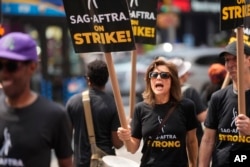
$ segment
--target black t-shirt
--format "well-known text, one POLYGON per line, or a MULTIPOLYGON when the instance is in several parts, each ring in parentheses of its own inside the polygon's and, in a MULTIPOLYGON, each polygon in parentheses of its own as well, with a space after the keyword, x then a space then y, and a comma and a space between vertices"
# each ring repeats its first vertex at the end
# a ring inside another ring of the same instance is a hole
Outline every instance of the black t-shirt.
POLYGON ((55 149, 55 152, 58 158, 66 158, 72 155, 71 139, 72 141, 71 130, 71 126, 69 118, 65 109, 60 105, 48 100, 41 96, 38 96, 38 99, 32 104, 26 107, 22 108, 11 108, 6 105, 4 96, 0 96, 0 167, 12 167, 16 166, 21 167, 21 166, 30 167, 49 167, 51 158, 51 149, 55 149))
POLYGON ((183 92, 183 97, 187 98, 193 101, 195 105, 195 110, 197 115, 201 113, 206 110, 206 106, 202 103, 201 98, 199 94, 196 90, 196 89, 190 86, 191 87, 186 88, 183 92))
POLYGON ((221 89, 222 84, 215 84, 211 83, 209 84, 202 90, 200 95, 201 97, 201 99, 204 105, 207 106, 208 106, 209 102, 211 98, 211 95, 215 92, 221 89))
MULTIPOLYGON (((214 93, 211 98, 208 112, 206 120, 204 124, 207 128, 213 129, 217 130, 217 140, 215 150, 213 154, 213 166, 229 166, 229 160, 230 151, 236 151, 234 150, 243 151, 250 151, 250 136, 243 136, 243 138, 239 137, 238 131, 235 125, 235 118, 238 114, 238 99, 237 95, 233 91, 233 87, 234 86, 230 85, 225 88, 214 93)), ((250 91, 248 90, 245 95, 246 95, 246 115, 250 117, 250 91)))
MULTIPOLYGON (((193 101, 195 105, 195 107, 196 115, 197 115, 205 111, 206 109, 206 107, 202 102, 201 98, 199 94, 196 90, 196 89, 192 87, 189 85, 183 85, 182 88, 183 93, 183 97, 187 98, 193 101), (183 89, 184 87, 184 91, 183 89)), ((201 123, 199 123, 197 129, 197 134, 196 132, 197 136, 198 142, 200 144, 202 136, 203 136, 203 131, 201 123)))
MULTIPOLYGON (((112 96, 102 91, 95 89, 90 89, 89 91, 91 110, 92 114, 95 133, 96 141, 97 146, 107 153, 111 155, 115 155, 115 151, 111 139, 111 135, 112 131, 117 131, 118 127, 120 127, 120 123, 114 99, 112 96)), ((74 156, 78 167, 89 166, 91 153, 86 124, 85 117, 83 113, 84 111, 82 100, 82 96, 81 93, 75 95, 70 98, 66 105, 67 110, 69 114, 73 125, 74 131, 74 156)))
POLYGON ((187 166, 188 162, 186 148, 186 135, 187 131, 197 128, 197 121, 195 113, 195 109, 194 105, 192 101, 184 98, 182 101, 180 101, 175 109, 169 117, 163 127, 159 131, 158 129, 167 112, 168 112, 172 105, 170 102, 165 104, 160 105, 156 105, 153 108, 147 104, 143 102, 141 102, 136 105, 134 115, 131 124, 132 132, 132 136, 136 138, 144 140, 144 145, 142 150, 143 156, 141 162, 141 167, 150 166, 164 167, 167 166, 176 167, 187 166))

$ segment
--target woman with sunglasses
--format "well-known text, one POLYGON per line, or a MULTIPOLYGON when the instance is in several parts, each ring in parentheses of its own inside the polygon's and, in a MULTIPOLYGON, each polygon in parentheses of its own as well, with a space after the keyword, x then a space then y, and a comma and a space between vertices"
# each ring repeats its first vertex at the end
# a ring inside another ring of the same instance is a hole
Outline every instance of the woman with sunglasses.
POLYGON ((118 135, 121 140, 125 142, 125 146, 129 152, 134 153, 138 150, 142 139, 144 144, 142 148, 142 155, 140 167, 164 167, 168 166, 175 167, 196 167, 197 162, 198 146, 196 135, 197 121, 195 114, 195 110, 194 103, 188 99, 182 98, 180 83, 178 77, 178 73, 175 65, 169 62, 162 60, 154 60, 149 66, 146 72, 146 87, 142 95, 144 100, 136 104, 131 124, 131 128, 126 129, 121 127, 118 128, 118 135))

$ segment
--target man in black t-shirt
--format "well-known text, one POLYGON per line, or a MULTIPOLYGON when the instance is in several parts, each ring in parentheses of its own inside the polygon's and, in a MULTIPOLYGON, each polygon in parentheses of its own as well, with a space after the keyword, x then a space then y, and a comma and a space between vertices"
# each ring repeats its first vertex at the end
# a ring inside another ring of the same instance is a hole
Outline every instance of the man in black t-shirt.
MULTIPOLYGON (((245 91, 246 103, 246 109, 245 114, 240 114, 238 111, 238 85, 239 83, 237 77, 237 43, 233 42, 226 46, 224 51, 219 55, 225 59, 225 66, 232 80, 232 84, 229 85, 223 89, 219 90, 213 94, 210 101, 208 110, 207 117, 204 124, 206 128, 201 142, 199 154, 199 167, 206 167, 210 165, 210 160, 212 157, 212 167, 224 167, 231 166, 230 161, 233 158, 230 158, 230 154, 234 153, 238 153, 242 152, 249 153, 250 149, 250 141, 248 140, 250 133, 250 90, 250 47, 244 43, 244 54, 239 56, 244 56, 243 70, 242 73, 244 76, 244 82, 242 83, 242 87, 245 91), (241 135, 240 137, 239 132, 241 135)), ((242 163, 243 167, 245 165, 242 163)), ((237 166, 236 164, 232 166, 237 166)))
MULTIPOLYGON (((115 148, 119 148, 123 146, 123 142, 118 138, 117 133, 117 129, 120 125, 118 114, 113 96, 105 92, 105 86, 108 80, 109 76, 107 66, 105 62, 101 60, 94 60, 88 64, 87 69, 87 73, 86 78, 88 83, 89 89, 90 102, 95 134, 96 142, 97 146, 107 153, 111 155, 115 155, 115 148)), ((68 101, 66 105, 67 110, 69 114, 73 125, 74 131, 74 153, 75 165, 78 167, 86 167, 90 165, 90 159, 91 153, 87 129, 82 100, 82 94, 80 93, 71 97, 68 101)))
POLYGON ((35 73, 37 67, 38 59, 35 41, 27 34, 19 32, 14 32, 7 34, 0 39, 0 80, 4 93, 1 93, 0 98, 0 167, 50 167, 51 159, 51 150, 54 149, 58 163, 60 167, 73 167, 72 158, 73 151, 72 153, 71 143, 72 137, 70 121, 66 111, 62 106, 39 95, 30 89, 30 83, 32 75, 35 73))

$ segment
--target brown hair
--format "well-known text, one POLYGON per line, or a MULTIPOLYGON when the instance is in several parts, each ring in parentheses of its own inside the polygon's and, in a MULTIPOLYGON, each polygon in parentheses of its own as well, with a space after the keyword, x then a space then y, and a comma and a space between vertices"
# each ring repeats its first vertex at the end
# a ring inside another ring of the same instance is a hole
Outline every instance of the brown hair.
POLYGON ((152 106, 156 105, 155 104, 155 97, 154 93, 151 88, 149 74, 151 72, 158 66, 162 65, 166 66, 169 70, 171 74, 171 80, 170 95, 170 99, 171 101, 176 103, 180 101, 182 97, 181 90, 180 82, 178 76, 178 72, 176 67, 173 63, 164 61, 165 60, 157 59, 159 60, 154 60, 149 66, 147 69, 145 76, 145 78, 146 86, 144 91, 142 94, 145 103, 146 103, 152 106))

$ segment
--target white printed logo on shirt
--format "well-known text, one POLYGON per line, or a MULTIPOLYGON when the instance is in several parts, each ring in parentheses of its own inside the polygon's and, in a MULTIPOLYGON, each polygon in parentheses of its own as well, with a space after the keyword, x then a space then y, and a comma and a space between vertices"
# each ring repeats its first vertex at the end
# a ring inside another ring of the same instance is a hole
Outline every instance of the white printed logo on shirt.
POLYGON ((21 159, 12 158, 8 157, 9 151, 12 146, 11 137, 11 136, 7 127, 5 128, 4 129, 3 133, 4 139, 4 143, 3 141, 2 148, 0 150, 0 166, 4 166, 19 167, 23 167, 24 165, 21 159))
POLYGON ((4 140, 3 145, 0 151, 0 156, 3 156, 6 155, 4 156, 8 155, 9 150, 12 145, 11 143, 10 136, 10 135, 7 128, 5 128, 4 131, 4 140))

